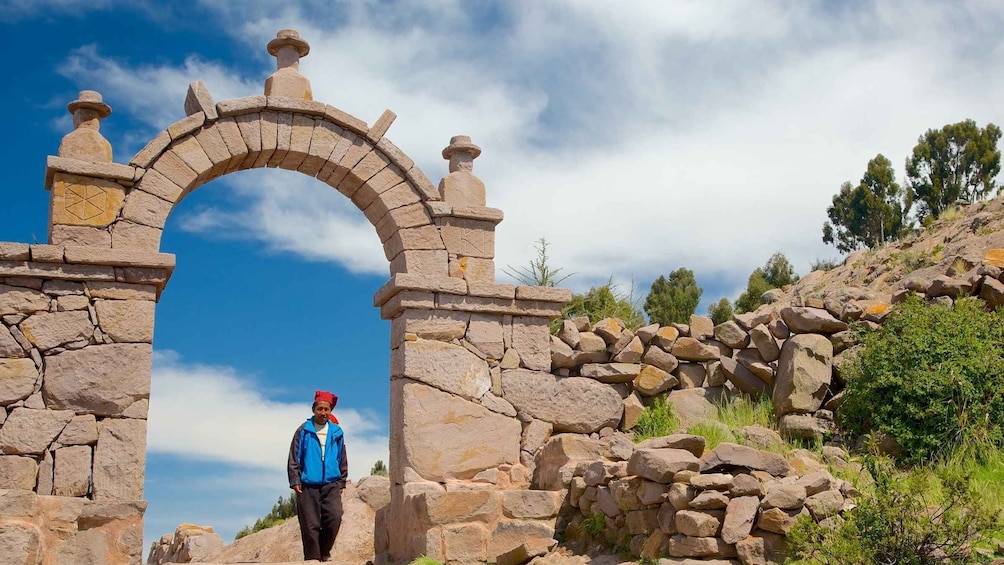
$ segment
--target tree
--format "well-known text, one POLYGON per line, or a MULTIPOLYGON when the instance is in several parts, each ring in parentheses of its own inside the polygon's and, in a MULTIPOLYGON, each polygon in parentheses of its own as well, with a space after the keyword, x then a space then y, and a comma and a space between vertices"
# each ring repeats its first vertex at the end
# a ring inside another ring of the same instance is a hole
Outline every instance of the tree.
POLYGON ((735 313, 741 313, 753 311, 760 305, 761 296, 770 289, 779 288, 797 281, 799 277, 795 272, 793 267, 782 252, 776 252, 768 260, 763 267, 759 267, 752 272, 748 280, 747 289, 735 302, 735 313))
POLYGON ((918 204, 918 217, 922 219, 929 216, 935 219, 946 209, 959 199, 971 202, 989 195, 996 187, 994 179, 1000 171, 1001 152, 997 148, 997 142, 1001 135, 1001 128, 991 123, 981 130, 971 118, 958 123, 946 125, 940 130, 931 129, 919 138, 911 156, 907 158, 906 169, 909 188, 907 193, 908 207, 914 203, 918 204))
POLYGON ((619 318, 629 328, 639 328, 644 321, 643 314, 634 306, 633 291, 626 295, 618 292, 612 280, 599 287, 593 287, 583 294, 574 294, 571 301, 562 311, 562 319, 571 318, 579 316, 587 316, 592 324, 607 317, 619 318))
POLYGON ((685 268, 681 268, 671 272, 668 278, 661 276, 654 281, 644 304, 644 309, 650 321, 664 326, 675 322, 682 323, 687 323, 699 303, 703 291, 697 284, 693 272, 685 268))
POLYGON ((534 245, 537 253, 536 258, 531 259, 527 267, 518 267, 508 266, 502 271, 525 285, 555 287, 573 274, 558 276, 564 268, 552 268, 549 262, 549 257, 547 251, 549 245, 545 237, 541 237, 534 245))
POLYGON ((370 474, 380 476, 388 476, 388 470, 385 464, 382 460, 377 460, 372 467, 370 474))
POLYGON ((734 313, 733 308, 728 299, 723 297, 716 303, 709 305, 708 310, 708 315, 712 320, 715 325, 717 325, 729 320, 733 317, 734 313))
POLYGON ((827 210, 828 220, 823 224, 823 242, 836 245, 840 252, 848 252, 863 247, 874 247, 899 238, 907 228, 906 209, 903 205, 904 195, 900 186, 895 180, 895 172, 890 161, 880 153, 875 158, 869 161, 865 172, 858 185, 854 186, 849 182, 842 183, 839 193, 833 196, 832 204, 827 210))

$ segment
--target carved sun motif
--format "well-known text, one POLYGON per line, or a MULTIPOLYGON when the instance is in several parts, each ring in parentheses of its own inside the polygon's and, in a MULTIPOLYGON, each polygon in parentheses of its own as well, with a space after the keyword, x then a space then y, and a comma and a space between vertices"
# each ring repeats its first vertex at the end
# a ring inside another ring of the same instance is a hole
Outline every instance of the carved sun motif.
POLYGON ((75 184, 67 187, 64 194, 64 204, 66 211, 75 217, 83 221, 89 220, 103 214, 108 205, 107 191, 101 187, 75 184))

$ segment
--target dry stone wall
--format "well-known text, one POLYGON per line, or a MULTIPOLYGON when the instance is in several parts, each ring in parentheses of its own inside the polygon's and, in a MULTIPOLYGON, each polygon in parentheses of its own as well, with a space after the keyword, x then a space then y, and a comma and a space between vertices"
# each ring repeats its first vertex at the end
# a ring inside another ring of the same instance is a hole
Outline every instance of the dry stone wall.
MULTIPOLYGON (((633 444, 630 433, 645 407, 660 397, 672 404, 684 428, 716 415, 716 405, 740 394, 771 397, 781 432, 787 438, 821 440, 837 434, 832 418, 843 397, 842 370, 857 352, 856 336, 847 324, 857 322, 878 329, 893 305, 914 293, 931 302, 951 302, 963 296, 981 296, 992 309, 1003 304, 1004 250, 989 250, 982 264, 963 274, 908 279, 892 296, 879 296, 857 287, 807 295, 780 289, 764 294, 762 307, 715 326, 708 317, 692 316, 689 324, 650 325, 631 332, 619 320, 605 319, 591 325, 586 318, 564 320, 558 334, 550 337, 551 375, 540 375, 524 370, 502 372, 503 390, 523 422, 522 459, 532 471, 534 487, 568 493, 564 513, 559 521, 571 538, 584 535, 629 549, 632 554, 649 559, 665 556, 747 564, 783 561, 786 552, 785 535, 799 516, 806 515, 825 525, 840 521, 858 493, 852 485, 829 474, 817 461, 796 452, 786 459, 765 450, 782 444, 782 436, 754 425, 739 430, 744 446, 725 442, 706 452, 704 438, 680 433, 633 444)), ((823 447, 824 460, 836 466, 845 466, 849 457, 839 447, 823 447)))

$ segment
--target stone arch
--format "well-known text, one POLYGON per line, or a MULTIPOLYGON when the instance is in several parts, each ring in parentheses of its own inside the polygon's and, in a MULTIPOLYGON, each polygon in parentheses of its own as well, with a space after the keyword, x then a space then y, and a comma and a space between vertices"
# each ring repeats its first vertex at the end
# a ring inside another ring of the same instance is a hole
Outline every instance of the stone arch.
POLYGON ((188 194, 209 181, 235 171, 266 167, 294 170, 325 182, 352 200, 378 233, 390 268, 390 279, 373 296, 382 318, 391 320, 390 505, 379 551, 392 561, 405 561, 424 553, 447 561, 488 561, 528 539, 552 534, 557 513, 486 525, 464 508, 483 504, 491 517, 502 516, 502 508, 541 498, 529 488, 516 409, 505 399, 500 377, 504 359, 507 368, 540 372, 550 370, 548 323, 571 297, 569 290, 496 283, 493 234, 503 212, 485 205, 485 186, 471 171, 480 149, 465 136, 454 137, 443 153, 451 168, 436 189, 413 161, 384 136, 396 116, 388 110, 372 125, 312 98, 308 80, 297 72, 298 59, 310 50, 294 30, 281 30, 269 47, 280 67, 265 83, 265 95, 215 102, 201 80, 191 84, 185 102, 185 117, 158 134, 127 164, 112 163, 110 145, 99 133, 99 122, 112 112, 97 92, 83 91, 69 106, 75 129, 63 138, 58 155, 47 160, 45 187, 51 191, 49 244, 0 244, 0 298, 17 314, 0 323, 35 327, 34 339, 22 338, 5 363, 18 371, 18 381, 0 401, 18 408, 0 428, 15 420, 20 427, 36 418, 54 424, 31 436, 23 464, 40 480, 23 488, 25 514, 16 518, 44 536, 62 532, 45 552, 77 551, 73 536, 87 536, 86 550, 115 556, 116 562, 135 562, 142 551, 137 538, 146 504, 142 499, 155 306, 175 267, 175 255, 160 252, 161 235, 170 212, 188 194), (52 479, 55 451, 78 448, 77 482, 64 489, 52 479), (446 490, 448 482, 475 480, 492 480, 496 489, 446 490), (89 431, 70 441, 58 436, 70 420, 89 431), (58 517, 37 509, 39 497, 49 497, 58 517))
POLYGON ((393 273, 447 276, 447 252, 442 238, 435 228, 432 214, 443 209, 438 191, 416 164, 381 133, 393 118, 389 111, 374 127, 331 106, 318 102, 274 97, 254 96, 224 101, 213 107, 200 109, 161 132, 130 161, 139 179, 125 195, 123 207, 109 227, 112 249, 131 249, 152 252, 159 251, 160 236, 170 213, 178 202, 203 184, 235 171, 269 167, 296 171, 324 182, 350 199, 375 228, 393 273))

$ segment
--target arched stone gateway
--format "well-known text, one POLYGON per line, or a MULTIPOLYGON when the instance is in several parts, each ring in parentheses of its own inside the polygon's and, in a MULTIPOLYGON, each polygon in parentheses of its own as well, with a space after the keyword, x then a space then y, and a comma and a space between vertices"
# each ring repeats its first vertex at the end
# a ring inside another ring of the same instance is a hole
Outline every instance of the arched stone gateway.
POLYGON ((456 136, 443 152, 451 170, 437 188, 385 135, 395 116, 388 110, 372 125, 312 98, 309 80, 298 72, 298 62, 310 49, 294 30, 281 30, 267 48, 278 60, 278 70, 265 81, 265 95, 215 102, 202 81, 191 83, 184 105, 187 116, 160 133, 126 165, 111 163, 111 145, 100 135, 99 122, 112 112, 97 92, 85 91, 70 106, 75 128, 48 160, 45 187, 51 191, 49 244, 0 243, 0 525, 1 563, 141 563, 142 557, 143 475, 155 305, 174 268, 175 256, 159 252, 161 234, 170 212, 182 198, 208 181, 234 171, 266 167, 291 169, 325 182, 352 200, 374 227, 383 245, 391 277, 373 298, 383 318, 391 320, 391 501, 374 544, 383 560, 398 562, 423 554, 454 562, 488 561, 530 539, 552 536, 560 498, 557 492, 529 491, 531 463, 521 451, 521 423, 501 387, 500 368, 550 370, 548 323, 571 297, 568 290, 500 284, 494 278, 494 230, 503 212, 485 206, 485 186, 471 171, 480 149, 465 136, 456 136))

